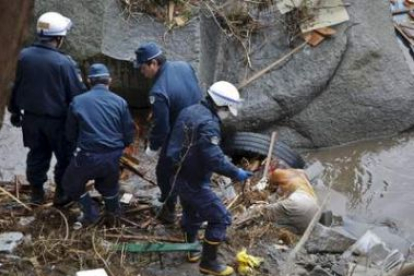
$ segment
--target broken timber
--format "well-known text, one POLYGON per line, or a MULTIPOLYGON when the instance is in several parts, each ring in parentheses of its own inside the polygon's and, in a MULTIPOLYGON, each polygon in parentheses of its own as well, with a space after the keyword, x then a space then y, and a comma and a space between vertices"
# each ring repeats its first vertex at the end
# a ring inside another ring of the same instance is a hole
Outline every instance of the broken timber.
POLYGON ((142 178, 144 180, 150 183, 155 186, 157 186, 157 184, 153 181, 152 180, 145 177, 144 173, 140 172, 140 171, 138 168, 139 161, 135 158, 129 155, 124 154, 120 159, 120 164, 126 168, 142 178))

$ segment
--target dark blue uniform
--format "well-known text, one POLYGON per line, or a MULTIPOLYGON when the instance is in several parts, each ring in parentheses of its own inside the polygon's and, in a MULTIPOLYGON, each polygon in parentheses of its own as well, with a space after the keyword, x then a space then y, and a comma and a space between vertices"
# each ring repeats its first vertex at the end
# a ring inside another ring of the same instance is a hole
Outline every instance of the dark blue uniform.
POLYGON ((85 185, 88 180, 94 179, 96 189, 105 197, 115 196, 118 192, 119 164, 119 159, 124 148, 132 143, 134 138, 134 124, 129 111, 125 100, 108 90, 105 85, 99 84, 94 86, 91 90, 74 98, 69 110, 66 127, 66 132, 68 140, 75 142, 77 146, 75 155, 66 171, 63 183, 65 190, 72 199, 78 199, 85 191, 85 185))
POLYGON ((23 49, 20 54, 17 67, 16 77, 8 110, 13 114, 19 114, 24 111, 22 126, 24 145, 30 149, 27 158, 27 179, 33 187, 41 189, 46 180, 52 154, 55 154, 57 161, 54 174, 56 186, 60 190, 61 179, 70 159, 71 148, 64 138, 64 132, 65 120, 68 107, 74 96, 84 91, 84 86, 76 72, 76 68, 72 60, 55 48, 42 44, 34 44, 33 46, 23 49))
POLYGON ((205 233, 205 238, 210 241, 219 242, 224 240, 227 226, 231 224, 231 219, 230 215, 221 201, 213 191, 210 186, 210 179, 213 172, 221 174, 236 179, 239 169, 235 166, 226 158, 219 145, 221 137, 220 130, 220 121, 214 110, 207 103, 203 102, 184 109, 179 116, 172 131, 167 150, 167 155, 171 160, 178 173, 177 179, 175 184, 178 192, 183 209, 182 226, 187 234, 195 235, 204 220, 209 222, 205 233))
MULTIPOLYGON (((166 147, 171 129, 180 111, 184 108, 197 103, 201 100, 202 95, 197 78, 193 69, 188 63, 180 61, 167 61, 159 70, 156 76, 156 79, 150 92, 150 100, 153 105, 153 111, 154 125, 150 135, 150 148, 157 151, 161 146, 161 150, 156 170, 157 181, 161 191, 161 202, 165 201, 171 189, 170 179, 172 174, 172 167, 165 155, 166 147)), ((176 199, 176 195, 172 194, 168 203, 170 208, 175 205, 176 199)))

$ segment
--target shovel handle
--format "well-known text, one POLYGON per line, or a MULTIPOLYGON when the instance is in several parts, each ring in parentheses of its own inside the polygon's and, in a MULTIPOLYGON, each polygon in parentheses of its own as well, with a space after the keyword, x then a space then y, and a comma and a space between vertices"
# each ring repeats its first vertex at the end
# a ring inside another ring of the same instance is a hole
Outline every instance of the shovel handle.
POLYGON ((270 144, 266 160, 265 167, 264 169, 262 178, 267 178, 269 168, 273 150, 277 135, 277 132, 272 132, 270 144))

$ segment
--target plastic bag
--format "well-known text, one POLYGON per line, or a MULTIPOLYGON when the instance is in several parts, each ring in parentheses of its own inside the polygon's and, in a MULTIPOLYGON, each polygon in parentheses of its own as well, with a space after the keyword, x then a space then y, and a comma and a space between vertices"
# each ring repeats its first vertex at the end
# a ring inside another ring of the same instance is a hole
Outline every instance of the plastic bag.
POLYGON ((354 253, 358 255, 367 257, 371 262, 379 262, 385 259, 390 253, 390 251, 385 244, 378 236, 369 230, 360 238, 349 248, 343 253, 341 258, 345 260, 349 260, 352 254, 354 253))

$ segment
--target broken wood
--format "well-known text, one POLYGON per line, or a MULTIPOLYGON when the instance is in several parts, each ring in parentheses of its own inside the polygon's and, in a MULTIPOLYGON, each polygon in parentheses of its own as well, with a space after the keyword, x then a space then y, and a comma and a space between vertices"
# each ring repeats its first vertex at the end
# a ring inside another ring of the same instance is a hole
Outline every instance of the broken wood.
POLYGON ((279 59, 274 62, 258 72, 248 79, 242 82, 238 87, 239 90, 243 88, 252 82, 259 78, 266 73, 272 69, 276 66, 283 62, 293 55, 299 51, 307 45, 307 42, 304 42, 279 59))
POLYGON ((313 47, 315 47, 319 45, 325 38, 326 37, 320 34, 315 31, 312 31, 312 32, 305 34, 303 37, 306 42, 313 47))
POLYGON ((149 178, 145 177, 144 173, 141 172, 138 167, 139 161, 135 158, 129 155, 124 154, 120 159, 120 164, 122 165, 127 169, 131 171, 140 177, 144 180, 150 183, 155 186, 157 186, 157 184, 149 178))
POLYGON ((277 132, 272 132, 271 139, 269 147, 264 170, 262 178, 267 178, 269 168, 273 153, 274 146, 277 136, 277 132))
POLYGON ((154 207, 151 205, 142 205, 140 206, 139 206, 135 208, 129 210, 124 213, 129 214, 142 211, 151 209, 154 207))
POLYGON ((111 238, 119 240, 140 240, 155 241, 170 242, 181 243, 185 242, 184 239, 178 238, 168 237, 164 237, 148 235, 133 235, 113 234, 105 234, 106 239, 107 238, 111 238))
POLYGON ((21 205, 26 209, 30 211, 32 211, 32 209, 28 206, 13 195, 11 193, 4 189, 5 188, 0 187, 0 192, 1 192, 6 195, 8 196, 21 205))
POLYGON ((321 35, 325 37, 329 37, 334 35, 336 34, 336 30, 332 28, 328 27, 324 27, 324 28, 317 29, 314 31, 321 35))
POLYGON ((173 22, 174 16, 175 2, 171 0, 170 0, 168 4, 168 22, 171 23, 173 22))

